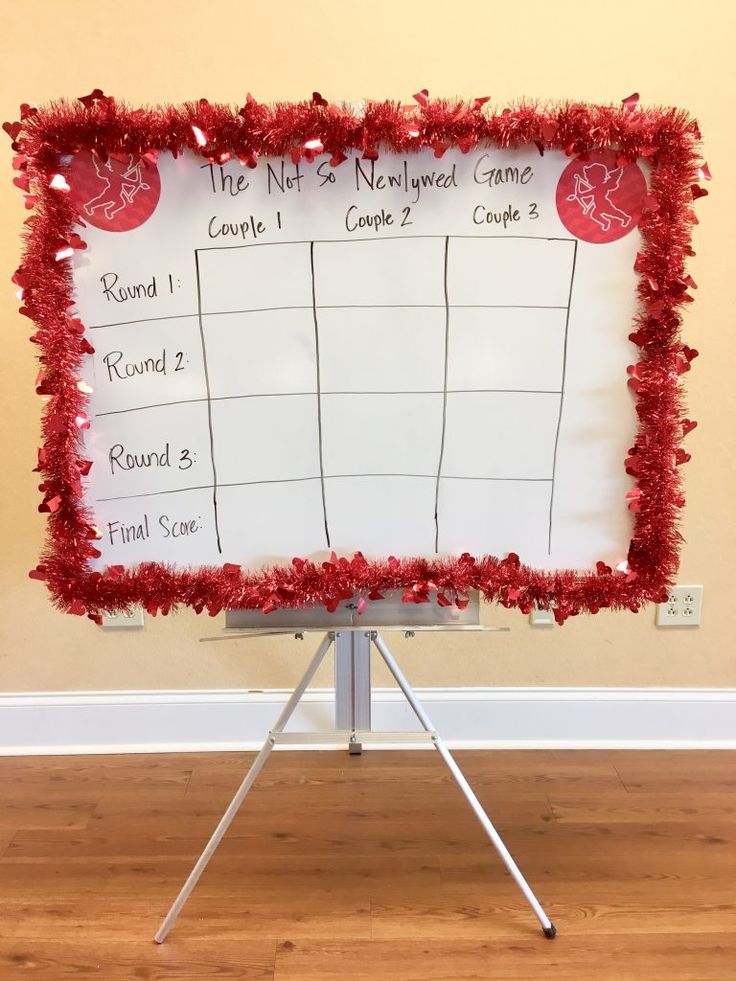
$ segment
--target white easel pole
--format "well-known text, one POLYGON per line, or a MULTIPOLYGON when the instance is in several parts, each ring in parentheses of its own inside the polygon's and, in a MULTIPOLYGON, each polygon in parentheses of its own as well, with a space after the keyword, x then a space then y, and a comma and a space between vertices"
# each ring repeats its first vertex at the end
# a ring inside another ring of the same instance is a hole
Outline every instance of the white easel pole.
POLYGON ((244 779, 200 856, 154 938, 158 945, 163 942, 243 802, 268 758, 274 745, 273 733, 282 732, 292 714, 334 640, 334 633, 328 633, 324 638, 300 682, 294 690, 244 779))
POLYGON ((538 901, 466 779, 423 708, 417 700, 413 690, 406 679, 393 656, 378 633, 372 631, 372 639, 392 674, 425 730, 432 734, 433 744, 441 756, 507 868, 526 898, 542 927, 545 936, 551 939, 555 936, 556 930, 538 901))

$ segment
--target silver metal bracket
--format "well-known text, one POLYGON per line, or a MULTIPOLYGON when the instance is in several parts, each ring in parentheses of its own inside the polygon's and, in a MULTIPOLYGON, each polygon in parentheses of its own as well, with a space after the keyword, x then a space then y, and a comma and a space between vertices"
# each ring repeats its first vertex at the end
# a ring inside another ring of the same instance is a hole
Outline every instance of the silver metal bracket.
MULTIPOLYGON (((371 730, 371 631, 336 631, 334 645, 335 713, 335 727, 339 730, 371 730)), ((352 754, 360 753, 353 741, 349 745, 349 749, 352 754)))

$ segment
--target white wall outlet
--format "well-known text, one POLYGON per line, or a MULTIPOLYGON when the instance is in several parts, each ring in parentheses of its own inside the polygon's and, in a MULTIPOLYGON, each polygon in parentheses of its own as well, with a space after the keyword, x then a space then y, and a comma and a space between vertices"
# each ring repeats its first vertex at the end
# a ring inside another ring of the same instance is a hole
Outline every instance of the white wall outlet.
POLYGON ((700 626, 703 595, 703 585, 685 585, 670 588, 667 601, 657 605, 656 626, 700 626))
POLYGON ((102 624, 103 628, 113 628, 117 629, 132 628, 142 628, 144 625, 144 612, 142 607, 136 606, 127 611, 116 611, 102 616, 102 624))
POLYGON ((535 604, 530 613, 529 620, 531 625, 539 627, 542 626, 546 627, 555 625, 554 615, 552 609, 544 609, 538 608, 535 604))

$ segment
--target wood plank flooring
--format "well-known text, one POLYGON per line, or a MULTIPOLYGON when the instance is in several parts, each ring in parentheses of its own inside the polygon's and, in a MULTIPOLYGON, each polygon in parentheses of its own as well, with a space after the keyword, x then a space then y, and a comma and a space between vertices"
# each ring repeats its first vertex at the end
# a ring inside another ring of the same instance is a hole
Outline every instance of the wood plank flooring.
POLYGON ((20 978, 134 981, 253 979, 272 981, 719 981, 736 980, 736 752, 478 751, 455 754, 559 933, 554 941, 545 940, 534 917, 436 753, 370 751, 359 757, 329 752, 274 753, 164 945, 155 945, 151 938, 252 759, 250 754, 0 758, 0 980, 20 978))

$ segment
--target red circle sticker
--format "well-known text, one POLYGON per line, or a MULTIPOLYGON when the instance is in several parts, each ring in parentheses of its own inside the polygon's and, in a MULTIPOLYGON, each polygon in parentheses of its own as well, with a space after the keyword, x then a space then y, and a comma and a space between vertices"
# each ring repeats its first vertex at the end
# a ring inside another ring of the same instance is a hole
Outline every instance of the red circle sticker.
POLYGON ((105 161, 89 153, 79 153, 75 157, 70 170, 69 182, 72 199, 83 221, 106 231, 121 232, 133 229, 144 223, 156 208, 160 195, 160 178, 157 166, 154 162, 127 155, 112 157, 105 161))
POLYGON ((568 231, 583 241, 599 244, 612 242, 626 235, 636 227, 641 217, 647 190, 644 174, 636 163, 618 164, 614 151, 604 151, 589 154, 584 158, 577 158, 566 167, 559 180, 556 193, 556 203, 559 216, 568 231))

